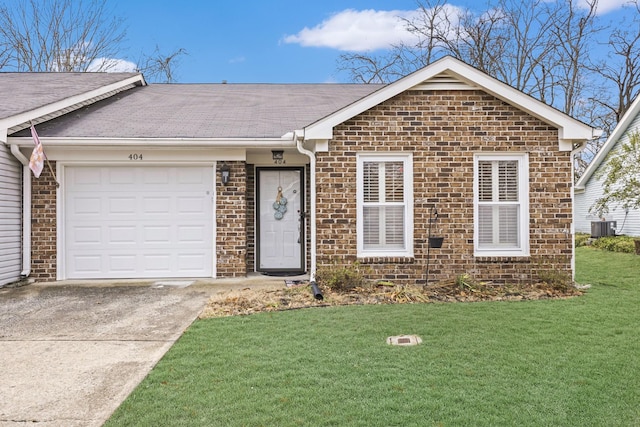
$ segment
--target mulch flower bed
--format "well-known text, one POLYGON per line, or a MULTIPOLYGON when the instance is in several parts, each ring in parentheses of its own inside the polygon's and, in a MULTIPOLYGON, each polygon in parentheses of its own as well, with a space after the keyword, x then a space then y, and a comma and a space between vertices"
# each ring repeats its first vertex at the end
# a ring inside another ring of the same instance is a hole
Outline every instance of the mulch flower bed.
POLYGON ((222 293, 211 298, 200 317, 204 318, 246 315, 261 312, 267 312, 316 307, 349 305, 453 302, 502 301, 512 301, 568 298, 581 295, 584 291, 574 286, 556 286, 545 283, 538 283, 531 285, 507 285, 486 283, 480 284, 470 284, 451 281, 419 286, 404 286, 385 283, 368 287, 339 292, 333 291, 325 287, 321 287, 323 300, 315 299, 309 285, 305 284, 293 287, 280 289, 258 290, 247 289, 222 293))

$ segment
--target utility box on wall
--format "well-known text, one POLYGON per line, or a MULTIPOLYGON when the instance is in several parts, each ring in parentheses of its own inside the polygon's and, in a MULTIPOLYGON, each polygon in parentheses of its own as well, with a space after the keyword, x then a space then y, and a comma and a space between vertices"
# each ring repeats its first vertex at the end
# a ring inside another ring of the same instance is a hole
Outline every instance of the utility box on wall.
POLYGON ((596 238, 608 236, 615 236, 616 221, 591 221, 591 237, 596 238))

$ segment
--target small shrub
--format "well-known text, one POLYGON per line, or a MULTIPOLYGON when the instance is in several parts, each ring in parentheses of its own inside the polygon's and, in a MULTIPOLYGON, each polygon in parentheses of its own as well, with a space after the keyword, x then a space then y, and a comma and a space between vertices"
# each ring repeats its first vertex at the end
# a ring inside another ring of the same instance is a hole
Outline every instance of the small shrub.
POLYGON ((470 275, 465 273, 460 275, 456 276, 454 283, 459 289, 463 290, 467 289, 472 290, 474 289, 475 283, 473 279, 470 275))
POLYGON ((573 287, 573 283, 571 275, 567 272, 550 269, 548 270, 545 269, 537 271, 538 280, 548 285, 552 288, 559 291, 565 292, 573 287))
POLYGON ((328 267, 319 268, 316 274, 316 279, 318 283, 334 291, 340 292, 351 291, 355 289, 364 287, 367 283, 360 265, 358 262, 348 265, 335 265, 328 267))
POLYGON ((608 236, 595 239, 592 243, 593 247, 613 252, 632 253, 636 252, 635 251, 634 237, 624 236, 608 236))
POLYGON ((575 236, 575 247, 579 247, 587 245, 590 238, 590 234, 588 233, 576 233, 575 236))

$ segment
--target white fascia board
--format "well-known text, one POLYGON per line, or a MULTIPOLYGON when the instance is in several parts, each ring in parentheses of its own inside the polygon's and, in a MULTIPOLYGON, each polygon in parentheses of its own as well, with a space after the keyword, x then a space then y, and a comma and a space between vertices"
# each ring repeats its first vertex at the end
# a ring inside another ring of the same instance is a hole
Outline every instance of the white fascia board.
POLYGON ((576 183, 575 188, 577 190, 582 190, 586 188, 586 184, 606 157, 611 150, 617 143, 619 139, 623 137, 632 123, 640 112, 640 95, 634 101, 616 126, 611 134, 590 163, 585 171, 576 183))
POLYGON ((133 165, 174 164, 205 164, 218 161, 245 161, 247 157, 247 150, 239 148, 222 148, 213 150, 205 148, 167 148, 163 149, 140 147, 116 147, 111 149, 89 148, 82 150, 66 148, 58 148, 54 147, 46 151, 47 158, 53 161, 61 162, 65 164, 77 163, 94 164, 129 164, 133 165))
MULTIPOLYGON (((198 147, 256 148, 283 148, 296 146, 295 140, 291 139, 273 138, 226 138, 222 139, 206 138, 79 138, 57 137, 48 137, 38 136, 45 149, 48 147, 95 147, 99 148, 116 147, 144 147, 148 148, 159 147, 172 147, 177 148, 198 147)), ((9 137, 9 143, 17 145, 21 147, 33 147, 33 141, 31 137, 9 137)))
POLYGON ((333 127, 371 108, 444 72, 472 86, 482 90, 509 104, 514 106, 558 128, 559 132, 559 149, 569 151, 573 149, 573 143, 591 139, 598 133, 593 128, 530 96, 452 57, 445 57, 391 84, 305 128, 305 139, 331 139, 333 135, 333 127))
POLYGON ((140 86, 147 85, 141 73, 137 75, 108 85, 105 85, 93 90, 69 97, 37 108, 32 110, 8 117, 4 119, 0 120, 0 128, 4 128, 9 129, 14 126, 31 121, 70 107, 104 95, 131 85, 140 86))

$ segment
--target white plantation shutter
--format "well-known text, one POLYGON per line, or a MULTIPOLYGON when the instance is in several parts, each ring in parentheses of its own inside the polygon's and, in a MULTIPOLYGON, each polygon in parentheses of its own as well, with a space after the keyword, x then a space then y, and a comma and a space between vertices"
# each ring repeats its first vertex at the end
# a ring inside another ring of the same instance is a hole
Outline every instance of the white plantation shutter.
POLYGON ((409 241, 413 224, 408 221, 410 190, 406 183, 411 181, 407 169, 408 156, 363 156, 359 161, 358 175, 359 185, 362 190, 359 200, 359 214, 358 218, 359 226, 359 250, 363 252, 388 255, 388 250, 396 253, 409 251, 409 241))
POLYGON ((400 249, 404 248, 404 192, 402 166, 402 162, 365 161, 364 166, 364 204, 363 208, 364 234, 364 249, 378 249, 391 248, 400 249))
POLYGON ((524 236, 529 232, 523 216, 526 203, 528 182, 522 182, 527 175, 524 162, 524 156, 511 156, 506 159, 501 159, 497 156, 478 156, 476 167, 476 249, 480 251, 487 250, 524 250, 524 236))
POLYGON ((364 202, 377 202, 379 199, 379 165, 375 162, 364 162, 364 202))

